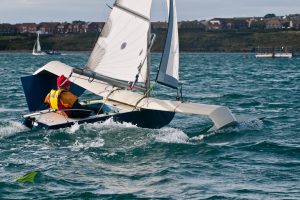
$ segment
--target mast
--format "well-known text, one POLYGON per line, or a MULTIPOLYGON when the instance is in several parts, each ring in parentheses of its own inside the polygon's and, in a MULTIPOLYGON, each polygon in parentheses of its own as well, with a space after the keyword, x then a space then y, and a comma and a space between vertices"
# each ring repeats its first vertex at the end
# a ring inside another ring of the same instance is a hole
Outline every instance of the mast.
MULTIPOLYGON (((149 97, 150 95, 150 83, 151 77, 150 79, 151 67, 151 53, 149 48, 149 52, 147 56, 147 73, 146 88, 146 97, 149 97)), ((148 39, 148 44, 152 43, 151 42, 151 23, 149 24, 148 39)))

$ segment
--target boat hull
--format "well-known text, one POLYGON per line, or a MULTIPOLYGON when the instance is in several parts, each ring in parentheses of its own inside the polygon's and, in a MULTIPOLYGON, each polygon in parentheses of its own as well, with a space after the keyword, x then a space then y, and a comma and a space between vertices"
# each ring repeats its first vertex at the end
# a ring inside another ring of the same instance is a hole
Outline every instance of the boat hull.
POLYGON ((39 56, 46 55, 46 53, 44 52, 32 52, 32 55, 39 56))
POLYGON ((139 111, 134 111, 122 113, 104 114, 98 115, 94 115, 84 118, 77 119, 67 118, 59 114, 49 112, 42 114, 37 117, 32 116, 24 117, 20 120, 22 124, 31 129, 57 129, 70 127, 75 124, 93 123, 97 122, 101 122, 105 121, 110 118, 117 122, 125 122, 130 123, 139 127, 146 128, 157 129, 167 125, 171 122, 174 117, 175 113, 171 112, 151 110, 143 110, 139 111))

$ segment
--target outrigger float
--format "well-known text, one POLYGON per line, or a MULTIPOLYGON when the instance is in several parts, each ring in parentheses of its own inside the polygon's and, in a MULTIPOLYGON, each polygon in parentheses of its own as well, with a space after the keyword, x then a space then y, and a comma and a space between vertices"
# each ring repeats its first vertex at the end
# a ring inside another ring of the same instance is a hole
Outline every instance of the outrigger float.
POLYGON ((213 129, 219 129, 238 124, 238 121, 228 108, 223 106, 183 102, 181 98, 181 87, 179 81, 179 47, 176 5, 175 0, 168 0, 169 15, 168 30, 165 46, 160 65, 155 82, 173 89, 177 89, 178 95, 175 101, 158 99, 151 96, 150 73, 150 50, 155 40, 155 35, 150 33, 150 20, 151 0, 141 0, 137 1, 127 0, 117 0, 114 4, 109 17, 85 67, 81 68, 74 68, 57 61, 52 61, 36 71, 33 75, 21 78, 24 91, 30 112, 22 117, 23 124, 32 129, 57 129, 71 126, 76 123, 81 124, 99 122, 112 118, 119 122, 128 122, 144 128, 160 128, 170 123, 174 117, 175 113, 182 113, 208 116, 212 121, 214 125, 213 129), (87 90, 98 96, 99 100, 82 102, 88 110, 94 111, 90 116, 83 118, 68 118, 56 111, 43 108, 45 97, 50 90, 56 88, 56 78, 63 74, 70 77, 71 85, 71 92, 80 97, 87 90))

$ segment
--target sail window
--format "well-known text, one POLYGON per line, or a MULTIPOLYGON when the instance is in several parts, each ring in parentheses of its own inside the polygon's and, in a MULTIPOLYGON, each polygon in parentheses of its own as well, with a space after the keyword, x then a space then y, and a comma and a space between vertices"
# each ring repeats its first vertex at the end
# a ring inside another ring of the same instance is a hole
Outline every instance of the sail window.
POLYGON ((123 44, 122 42, 121 48, 122 50, 126 48, 127 44, 125 41, 123 44))

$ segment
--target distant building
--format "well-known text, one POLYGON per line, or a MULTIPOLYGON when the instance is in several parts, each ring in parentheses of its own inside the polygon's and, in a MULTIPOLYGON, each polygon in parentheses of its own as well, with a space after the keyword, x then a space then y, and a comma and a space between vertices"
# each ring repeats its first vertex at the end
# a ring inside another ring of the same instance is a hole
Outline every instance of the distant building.
POLYGON ((282 19, 281 19, 278 17, 273 17, 275 18, 267 19, 266 22, 266 29, 282 29, 283 25, 282 19))
POLYGON ((87 28, 87 32, 101 32, 101 31, 103 28, 105 24, 104 22, 90 22, 89 24, 88 22, 87 28))
POLYGON ((215 18, 213 19, 208 21, 208 30, 221 30, 242 29, 246 29, 248 28, 248 24, 247 22, 248 18, 215 18))
POLYGON ((75 21, 73 22, 72 23, 73 28, 72 32, 75 33, 85 33, 86 31, 86 22, 80 21, 75 21))
POLYGON ((57 27, 61 24, 58 22, 43 22, 38 25, 38 30, 39 30, 41 34, 51 34, 51 35, 59 33, 57 31, 57 27))
POLYGON ((66 22, 65 22, 63 23, 62 23, 57 26, 57 33, 62 34, 66 34, 70 32, 68 28, 69 28, 70 24, 66 22))
POLYGON ((224 29, 230 30, 232 29, 236 29, 240 30, 242 29, 246 29, 248 28, 248 24, 246 19, 232 18, 228 18, 223 20, 224 25, 224 29))
POLYGON ((300 29, 300 14, 292 14, 294 15, 290 15, 288 16, 289 22, 289 27, 295 29, 300 29))
POLYGON ((0 24, 0 34, 12 34, 17 33, 17 30, 15 26, 10 24, 4 23, 6 24, 0 24))
POLYGON ((223 19, 219 18, 215 18, 208 21, 208 30, 222 30, 224 27, 224 23, 223 19))
POLYGON ((295 29, 300 29, 300 19, 294 19, 290 20, 290 22, 289 27, 295 29))
POLYGON ((21 24, 16 24, 16 26, 17 32, 22 33, 36 33, 37 29, 37 24, 33 23, 23 23, 21 24))
POLYGON ((67 33, 73 33, 73 25, 68 23, 67 26, 66 34, 67 33))

